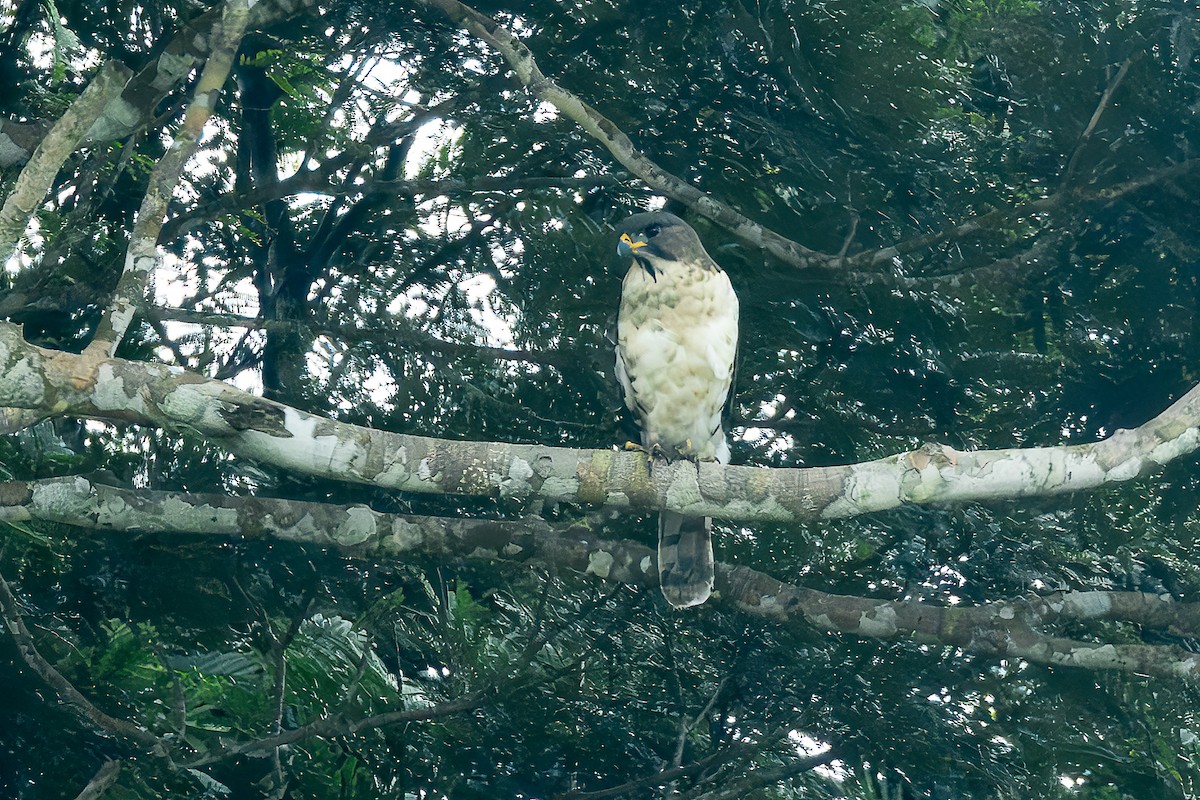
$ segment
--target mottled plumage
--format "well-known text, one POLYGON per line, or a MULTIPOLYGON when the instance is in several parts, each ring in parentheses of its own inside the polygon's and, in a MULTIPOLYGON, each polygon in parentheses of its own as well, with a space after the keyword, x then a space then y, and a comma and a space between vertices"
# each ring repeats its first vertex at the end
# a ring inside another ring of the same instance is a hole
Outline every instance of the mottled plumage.
MULTIPOLYGON (((722 413, 730 392, 738 338, 738 301, 726 274, 707 254, 694 231, 683 220, 667 212, 632 215, 618 227, 618 253, 632 261, 623 282, 618 322, 617 373, 627 405, 637 416, 642 432, 642 444, 652 456, 676 459, 728 461, 729 448, 722 426, 722 413)), ((703 603, 711 594, 714 572, 710 519, 663 511, 660 516, 658 559, 662 592, 671 605, 681 607, 703 603)))

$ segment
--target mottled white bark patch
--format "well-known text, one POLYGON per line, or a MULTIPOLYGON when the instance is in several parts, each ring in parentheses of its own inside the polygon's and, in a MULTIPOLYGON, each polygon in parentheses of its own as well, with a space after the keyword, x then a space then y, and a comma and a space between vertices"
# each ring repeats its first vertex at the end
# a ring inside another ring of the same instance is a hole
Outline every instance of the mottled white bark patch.
POLYGON ((302 540, 322 542, 331 537, 332 533, 317 526, 311 514, 305 514, 296 519, 288 519, 285 514, 283 519, 273 514, 267 514, 267 527, 274 527, 285 534, 298 537, 302 540))
POLYGON ((792 521, 796 518, 795 514, 779 502, 775 496, 771 495, 759 502, 754 502, 738 499, 729 500, 723 507, 729 511, 728 516, 745 517, 756 519, 787 522, 792 521))
MULTIPOLYGON (((137 107, 122 98, 117 98, 106 106, 104 112, 91 126, 85 138, 90 141, 102 141, 115 138, 124 138, 130 130, 142 122, 144 116, 137 107)), ((179 75, 186 74, 195 62, 194 58, 188 57, 184 58, 164 53, 159 59, 160 73, 163 62, 171 63, 173 60, 186 63, 179 75)), ((167 85, 173 85, 178 80, 178 76, 173 76, 167 85)))
POLYGON ((523 497, 528 495, 533 488, 529 480, 535 473, 527 460, 520 458, 514 457, 510 464, 507 477, 499 478, 499 488, 501 497, 523 497))
POLYGON ((427 482, 434 478, 434 474, 432 468, 431 463, 429 458, 424 458, 419 463, 417 473, 417 478, 423 482, 427 482))
POLYGON ((401 446, 394 450, 383 454, 383 468, 377 475, 378 482, 382 485, 393 486, 398 486, 406 484, 412 476, 408 466, 407 447, 401 446))
POLYGON ((627 494, 623 492, 609 492, 606 496, 605 505, 617 508, 628 508, 630 505, 630 500, 627 494))
POLYGON ((128 518, 136 515, 136 510, 121 496, 116 494, 104 493, 97 504, 97 521, 101 526, 122 528, 127 527, 126 522, 128 518))
POLYGON ((199 505, 185 501, 177 497, 167 497, 160 506, 163 516, 176 522, 176 528, 193 527, 197 530, 206 530, 215 526, 227 530, 238 529, 238 513, 236 509, 205 504, 199 505), (189 520, 195 520, 194 524, 189 526, 189 520))
POLYGON ((843 492, 823 510, 822 517, 833 518, 853 516, 870 511, 897 507, 901 503, 903 496, 899 472, 907 468, 893 462, 883 467, 877 464, 858 465, 851 467, 843 485, 843 492))
POLYGON ((1095 486, 1103 482, 1105 478, 1105 469, 1097 462, 1095 454, 1088 453, 1082 457, 1076 456, 1071 457, 1063 456, 1065 463, 1064 469, 1065 473, 1063 481, 1071 485, 1095 486))
POLYGON ((1197 669, 1197 662, 1192 660, 1185 660, 1183 661, 1177 661, 1172 664, 1173 671, 1181 677, 1190 677, 1197 669))
POLYGON ((898 469, 904 469, 897 490, 897 497, 911 502, 924 503, 932 501, 947 491, 947 480, 953 480, 955 470, 952 465, 940 465, 938 460, 923 451, 917 451, 908 455, 909 466, 906 470, 903 463, 896 464, 898 469))
POLYGON ((8 365, 4 373, 2 386, 3 396, 9 403, 25 408, 35 408, 46 404, 44 380, 44 376, 30 358, 26 357, 13 360, 15 354, 0 342, 0 364, 8 365))
POLYGON ((1107 473, 1107 479, 1111 481, 1123 481, 1131 479, 1135 477, 1140 473, 1144 463, 1143 459, 1137 456, 1133 456, 1118 464, 1110 468, 1107 473))
POLYGON ((1200 428, 1194 427, 1189 427, 1178 436, 1158 445, 1151 451, 1150 457, 1158 463, 1162 464, 1195 451, 1200 445, 1200 428))
POLYGON ((580 482, 578 478, 548 477, 542 485, 540 494, 548 500, 573 500, 578 494, 580 482))
POLYGON ((424 546, 425 538, 423 530, 420 526, 401 519, 394 519, 390 537, 395 546, 400 550, 405 552, 419 550, 424 546))
MULTIPOLYGON (((227 425, 217 412, 225 404, 209 392, 191 385, 180 385, 165 395, 159 404, 160 411, 177 424, 186 426, 209 432, 225 429, 227 425)), ((97 395, 105 379, 104 374, 110 368, 106 365, 101 367, 97 384, 97 395)))
POLYGON ((357 463, 363 456, 363 448, 352 438, 343 439, 334 432, 339 428, 323 418, 306 415, 291 408, 284 407, 284 428, 293 434, 291 438, 269 435, 254 431, 246 431, 244 436, 249 439, 265 438, 264 449, 277 451, 284 454, 290 453, 290 461, 318 465, 335 473, 358 475, 357 463))
POLYGON ((1107 644, 1096 648, 1076 647, 1064 652, 1058 652, 1054 653, 1052 660, 1057 663, 1088 668, 1110 668, 1114 665, 1121 663, 1122 659, 1114 645, 1107 644))
POLYGON ((354 506, 347 509, 342 521, 332 533, 333 540, 342 545, 357 545, 370 539, 376 535, 376 514, 367 507, 359 506, 354 506))
POLYGON ((589 553, 588 562, 586 573, 595 575, 606 580, 609 576, 614 562, 614 558, 609 552, 602 550, 598 550, 589 553))
POLYGON ((857 630, 865 636, 880 638, 890 637, 897 633, 897 615, 895 610, 889 606, 881 605, 869 611, 865 611, 860 616, 857 630))
POLYGON ((1072 609, 1072 613, 1088 618, 1098 617, 1107 615, 1112 610, 1112 600, 1109 595, 1098 592, 1077 592, 1064 596, 1062 604, 1063 608, 1072 609))
POLYGON ((1030 464, 1030 460, 1026 455, 1018 456, 1007 454, 1005 456, 982 462, 979 469, 979 474, 988 478, 990 483, 1006 494, 1010 494, 1024 487, 1032 487, 1035 483, 1035 471, 1030 464))
POLYGON ((39 483, 34 485, 31 492, 32 504, 36 507, 48 509, 60 514, 78 517, 84 517, 91 513, 93 506, 91 483, 80 476, 69 482, 39 483))
POLYGON ((684 464, 674 470, 671 481, 666 490, 666 500, 669 508, 683 512, 687 511, 696 505, 703 503, 703 497, 700 490, 697 471, 686 467, 689 465, 684 464))

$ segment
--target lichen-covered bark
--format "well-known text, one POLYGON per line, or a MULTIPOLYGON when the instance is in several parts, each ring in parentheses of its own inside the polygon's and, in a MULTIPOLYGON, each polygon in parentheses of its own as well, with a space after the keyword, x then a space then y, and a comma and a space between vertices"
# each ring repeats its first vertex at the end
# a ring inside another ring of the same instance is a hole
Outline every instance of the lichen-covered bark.
POLYGON ((109 355, 114 354, 142 302, 151 275, 159 266, 161 259, 157 244, 164 223, 168 203, 180 179, 184 166, 195 152, 201 134, 215 107, 221 90, 227 79, 249 15, 247 0, 227 0, 220 23, 215 25, 209 38, 211 52, 195 88, 193 98, 167 152, 155 165, 132 231, 122 274, 111 302, 99 325, 88 350, 109 355))
POLYGON ((1083 445, 965 452, 938 445, 855 465, 799 469, 772 469, 680 462, 656 467, 651 476, 641 453, 448 440, 391 433, 337 422, 246 393, 224 383, 161 365, 45 350, 26 343, 15 326, 0 323, 0 406, 34 409, 41 413, 119 420, 197 433, 239 455, 305 474, 415 492, 544 499, 548 501, 647 510, 660 508, 730 520, 796 521, 850 516, 913 504, 952 504, 1080 491, 1144 476, 1171 460, 1194 453, 1200 441, 1200 386, 1191 390, 1160 415, 1136 429, 1120 431, 1104 441, 1083 445))
POLYGON ((133 74, 127 67, 115 61, 110 61, 103 66, 88 86, 47 133, 19 174, 0 211, 0 263, 7 261, 37 208, 44 200, 58 171, 77 147, 103 110, 116 96, 133 74))
MULTIPOLYGON (((582 525, 555 528, 541 519, 483 520, 379 513, 365 506, 340 506, 308 502, 120 489, 78 477, 0 484, 0 520, 45 520, 94 530, 269 538, 332 548, 373 562, 436 555, 553 565, 604 580, 646 589, 658 585, 655 550, 635 542, 600 540, 582 525)), ((1175 603, 1170 596, 1123 592, 1071 592, 968 607, 941 607, 913 601, 894 601, 830 594, 785 583, 751 569, 720 564, 717 573, 717 600, 780 622, 881 639, 908 638, 931 644, 959 647, 977 654, 1095 670, 1113 670, 1192 679, 1200 668, 1200 655, 1170 646, 1118 644, 1057 638, 1041 629, 1101 621, 1126 623, 1192 636, 1200 635, 1200 604, 1175 603)))

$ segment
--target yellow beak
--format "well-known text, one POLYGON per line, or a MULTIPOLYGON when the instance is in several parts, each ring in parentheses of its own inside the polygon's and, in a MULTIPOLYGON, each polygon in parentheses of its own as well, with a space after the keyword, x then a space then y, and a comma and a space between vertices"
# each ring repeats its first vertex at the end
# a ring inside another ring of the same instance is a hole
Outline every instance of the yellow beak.
POLYGON ((625 257, 631 256, 637 249, 646 246, 647 242, 643 241, 636 241, 630 237, 629 233, 623 233, 620 237, 617 247, 617 251, 620 256, 625 257))

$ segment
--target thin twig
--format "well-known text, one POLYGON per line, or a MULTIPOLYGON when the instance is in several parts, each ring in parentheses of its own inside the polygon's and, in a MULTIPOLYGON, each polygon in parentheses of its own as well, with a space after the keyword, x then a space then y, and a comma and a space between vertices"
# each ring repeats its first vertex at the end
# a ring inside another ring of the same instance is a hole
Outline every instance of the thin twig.
POLYGON ((119 777, 123 762, 119 760, 108 760, 103 764, 81 792, 77 795, 76 800, 95 800, 103 795, 119 777))
POLYGON ((288 730, 276 735, 258 740, 214 748, 192 761, 179 763, 180 768, 196 768, 244 755, 272 752, 283 746, 315 737, 330 737, 355 735, 365 731, 405 722, 433 720, 469 711, 484 705, 487 695, 481 692, 441 704, 422 708, 390 711, 359 719, 348 719, 342 714, 329 715, 297 728, 288 730))
POLYGON ((1109 105, 1113 95, 1126 76, 1132 64, 1140 57, 1140 53, 1125 59, 1115 76, 1109 82, 1098 103, 1087 125, 1077 141, 1062 177, 1060 183, 1065 186, 1073 177, 1082 153, 1089 141, 1102 116, 1109 105))
POLYGON ((798 267, 835 267, 830 256, 810 249, 747 218, 726 204, 667 171, 644 155, 614 123, 576 95, 566 90, 542 73, 532 53, 519 39, 493 19, 456 0, 420 0, 423 4, 436 7, 448 16, 453 22, 489 44, 503 56, 518 79, 538 98, 554 106, 604 146, 618 162, 652 188, 677 200, 714 221, 751 245, 765 250, 785 262, 798 267))
POLYGON ((838 758, 836 751, 831 749, 818 755, 801 758, 793 763, 771 768, 763 768, 749 772, 741 779, 727 784, 718 789, 698 795, 693 800, 737 800, 752 795, 754 789, 776 785, 787 779, 830 763, 838 758))
POLYGON ((112 716, 99 709, 88 699, 40 654, 19 610, 19 605, 6 580, 0 574, 0 613, 24 661, 56 694, 60 700, 69 706, 83 719, 121 738, 131 740, 150 749, 157 754, 165 750, 162 740, 151 732, 129 722, 112 716))
POLYGON ((712 767, 726 763, 740 757, 757 752, 760 748, 759 744, 735 743, 703 758, 685 765, 665 769, 652 775, 640 777, 606 789, 586 792, 576 790, 558 795, 554 800, 602 800, 606 798, 634 794, 636 790, 667 785, 681 778, 689 777, 712 767))
POLYGON ((458 357, 476 355, 497 360, 521 362, 558 367, 577 365, 579 361, 578 352, 497 347, 445 340, 414 327, 406 320, 396 320, 404 324, 387 327, 355 327, 342 324, 334 320, 310 319, 302 321, 270 320, 231 313, 198 311, 162 306, 143 306, 144 312, 150 319, 222 327, 241 327, 257 330, 303 328, 315 335, 323 334, 353 342, 376 340, 382 344, 400 345, 427 352, 458 357))

